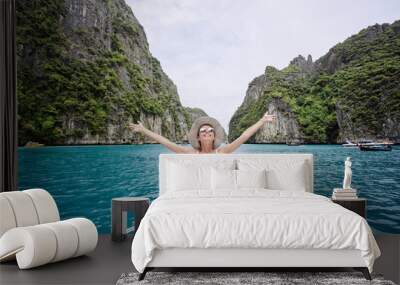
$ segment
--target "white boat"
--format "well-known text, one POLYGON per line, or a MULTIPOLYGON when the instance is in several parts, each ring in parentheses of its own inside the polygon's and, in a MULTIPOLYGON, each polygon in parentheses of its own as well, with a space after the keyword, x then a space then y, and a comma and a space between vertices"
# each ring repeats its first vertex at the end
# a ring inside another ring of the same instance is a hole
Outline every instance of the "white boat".
POLYGON ((354 143, 350 142, 352 141, 346 140, 346 143, 342 144, 343 147, 350 147, 357 148, 358 146, 358 144, 354 143))
POLYGON ((363 145, 364 147, 364 145, 367 146, 373 146, 378 144, 380 144, 371 140, 361 140, 359 141, 358 141, 357 145, 359 146, 363 145))
POLYGON ((365 151, 391 151, 392 149, 392 142, 384 141, 386 142, 376 142, 369 140, 363 140, 358 142, 358 146, 360 150, 365 151))
POLYGON ((395 143, 388 141, 378 142, 370 140, 361 140, 356 144, 359 146, 377 146, 388 145, 392 145, 395 143))

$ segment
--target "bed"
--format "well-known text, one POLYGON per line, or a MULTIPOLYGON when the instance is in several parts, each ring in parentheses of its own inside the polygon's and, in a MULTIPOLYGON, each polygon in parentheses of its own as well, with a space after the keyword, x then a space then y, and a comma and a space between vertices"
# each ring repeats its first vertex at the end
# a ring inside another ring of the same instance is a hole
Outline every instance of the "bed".
POLYGON ((362 271, 365 277, 369 280, 375 259, 381 255, 369 225, 364 218, 332 202, 329 198, 313 193, 313 154, 262 154, 159 154, 159 197, 153 201, 142 221, 133 239, 131 256, 133 264, 140 274, 139 279, 143 279, 147 271, 155 268, 192 267, 232 267, 244 270, 243 268, 298 267, 351 267, 362 271))

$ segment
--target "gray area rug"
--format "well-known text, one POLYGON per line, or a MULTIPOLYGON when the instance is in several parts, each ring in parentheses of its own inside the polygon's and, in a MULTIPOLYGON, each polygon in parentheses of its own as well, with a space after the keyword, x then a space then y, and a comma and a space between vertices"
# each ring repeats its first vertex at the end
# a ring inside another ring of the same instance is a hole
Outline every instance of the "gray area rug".
POLYGON ((145 280, 138 281, 139 273, 126 273, 121 275, 116 284, 118 285, 149 284, 155 284, 159 285, 166 284, 221 284, 225 285, 236 284, 282 284, 286 285, 293 284, 336 284, 340 285, 355 284, 373 284, 396 285, 391 281, 383 279, 382 275, 371 274, 373 281, 366 280, 361 272, 157 272, 151 271, 146 274, 145 280))

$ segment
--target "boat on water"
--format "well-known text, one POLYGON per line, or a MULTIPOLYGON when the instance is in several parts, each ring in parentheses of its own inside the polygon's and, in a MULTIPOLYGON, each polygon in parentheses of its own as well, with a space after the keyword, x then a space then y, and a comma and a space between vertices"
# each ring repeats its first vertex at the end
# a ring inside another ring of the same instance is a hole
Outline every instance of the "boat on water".
POLYGON ((290 142, 285 143, 289 146, 299 146, 303 144, 301 142, 293 141, 291 142, 290 142))
POLYGON ((37 142, 29 141, 25 144, 25 147, 29 148, 40 147, 44 146, 45 145, 37 142))
POLYGON ((356 143, 352 143, 351 141, 347 140, 346 139, 346 143, 342 144, 343 147, 352 148, 358 148, 358 144, 356 143))
POLYGON ((358 146, 361 151, 391 151, 392 149, 392 142, 384 141, 386 142, 375 142, 371 140, 363 140, 358 142, 358 146))
POLYGON ((375 145, 378 143, 371 140, 361 140, 357 142, 357 144, 358 146, 363 145, 375 145))
POLYGON ((286 145, 292 146, 296 146, 303 145, 303 143, 299 140, 287 140, 286 143, 286 145))
POLYGON ((392 150, 392 146, 389 144, 382 143, 378 143, 374 145, 359 145, 359 149, 362 151, 390 151, 392 150))

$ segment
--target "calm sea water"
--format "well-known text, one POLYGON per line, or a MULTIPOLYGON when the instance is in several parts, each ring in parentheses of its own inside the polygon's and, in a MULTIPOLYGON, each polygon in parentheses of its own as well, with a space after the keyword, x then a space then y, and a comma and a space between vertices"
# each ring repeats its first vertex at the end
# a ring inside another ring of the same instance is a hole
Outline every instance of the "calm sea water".
MULTIPOLYGON (((110 233, 110 215, 111 201, 112 197, 131 196, 145 196, 153 200, 158 196, 158 158, 160 153, 172 153, 162 145, 148 145, 88 146, 64 146, 29 148, 19 148, 19 189, 38 188, 44 188, 52 194, 56 201, 62 219, 81 216, 91 219, 96 225, 100 233, 110 233)), ((314 153, 314 193, 330 197, 333 188, 341 186, 343 177, 344 161, 347 156, 351 156, 353 160, 352 168, 353 172, 352 187, 359 189, 359 196, 368 198, 367 217, 369 223, 375 232, 400 233, 400 146, 395 146, 391 152, 362 152, 355 148, 344 148, 339 145, 313 145, 297 146, 275 145, 242 145, 235 153, 314 153)))

